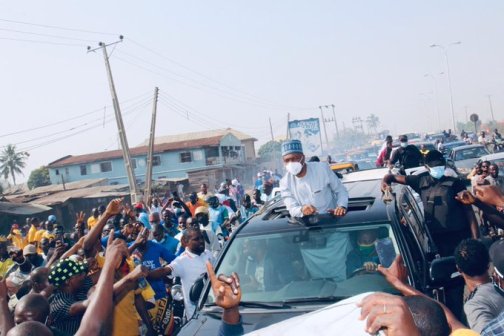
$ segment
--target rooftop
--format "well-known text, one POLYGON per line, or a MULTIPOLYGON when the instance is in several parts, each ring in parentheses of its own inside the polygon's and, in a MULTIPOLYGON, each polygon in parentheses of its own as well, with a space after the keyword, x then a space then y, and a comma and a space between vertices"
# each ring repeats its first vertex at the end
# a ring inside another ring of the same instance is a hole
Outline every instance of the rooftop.
MULTIPOLYGON (((231 128, 227 128, 223 129, 212 130, 197 132, 193 132, 181 134, 163 136, 155 137, 154 144, 161 144, 174 143, 193 140, 209 138, 216 137, 222 137, 229 133, 230 133, 237 137, 241 141, 250 140, 257 141, 257 139, 249 135, 236 130, 231 128)), ((147 139, 138 146, 147 146, 150 141, 147 139)))
MULTIPOLYGON (((52 162, 47 166, 50 168, 56 168, 71 165, 75 165, 80 164, 121 158, 123 157, 122 150, 113 150, 104 152, 94 153, 75 156, 69 155, 52 162)), ((218 146, 223 136, 224 135, 219 135, 211 137, 183 140, 175 142, 154 144, 154 153, 160 153, 185 148, 198 148, 210 146, 218 146)), ((144 145, 139 147, 130 148, 130 155, 133 157, 147 154, 148 146, 144 145)))

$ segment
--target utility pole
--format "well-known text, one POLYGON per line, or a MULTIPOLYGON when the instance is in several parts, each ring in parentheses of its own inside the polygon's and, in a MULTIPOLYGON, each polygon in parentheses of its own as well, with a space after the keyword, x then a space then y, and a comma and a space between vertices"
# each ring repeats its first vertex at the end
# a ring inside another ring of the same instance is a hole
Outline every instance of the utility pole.
POLYGON ((99 47, 94 49, 88 48, 88 52, 90 52, 102 49, 111 93, 113 104, 121 145, 125 167, 127 174, 130 191, 131 201, 133 203, 137 202, 138 195, 135 177, 131 163, 131 159, 125 130, 118 99, 114 83, 108 55, 106 47, 112 45, 122 42, 124 36, 119 36, 120 40, 107 45, 102 42, 99 43, 99 47))
POLYGON ((290 138, 290 130, 289 126, 290 120, 290 113, 288 113, 287 116, 287 126, 286 139, 289 140, 290 138))
POLYGON ((327 147, 329 147, 329 144, 327 132, 325 123, 325 119, 324 118, 322 106, 319 106, 319 108, 321 112, 321 122, 322 122, 325 135, 325 138, 327 147))
POLYGON ((495 124, 494 112, 493 111, 492 99, 491 101, 491 95, 488 95, 489 104, 492 120, 495 124))
POLYGON ((463 108, 465 109, 466 123, 470 122, 469 121, 468 112, 468 107, 467 105, 463 108))
POLYGON ((272 150, 273 166, 273 170, 276 170, 277 164, 276 154, 275 143, 274 135, 272 125, 271 118, 269 118, 269 123, 271 136, 272 146, 272 150))
POLYGON ((148 199, 151 194, 152 184, 152 177, 153 157, 154 143, 155 139, 156 117, 157 110, 158 94, 159 90, 158 87, 155 87, 154 94, 152 115, 150 133, 149 143, 147 157, 147 164, 145 182, 144 199, 148 199))
MULTIPOLYGON (((335 110, 335 105, 333 104, 329 105, 332 107, 333 118, 334 120, 336 132, 337 138, 338 140, 340 137, 339 133, 338 124, 336 119, 335 110)), ((325 107, 328 108, 328 106, 325 107)))

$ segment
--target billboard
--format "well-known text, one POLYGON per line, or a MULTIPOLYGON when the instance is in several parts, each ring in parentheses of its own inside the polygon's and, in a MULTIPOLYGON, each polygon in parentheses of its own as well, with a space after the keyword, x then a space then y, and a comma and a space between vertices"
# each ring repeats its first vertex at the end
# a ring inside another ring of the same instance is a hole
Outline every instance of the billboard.
POLYGON ((321 133, 320 128, 319 118, 311 118, 309 119, 299 120, 295 120, 289 121, 288 127, 289 129, 289 135, 291 139, 297 139, 301 141, 303 146, 303 152, 308 158, 315 155, 319 157, 322 153, 321 133))

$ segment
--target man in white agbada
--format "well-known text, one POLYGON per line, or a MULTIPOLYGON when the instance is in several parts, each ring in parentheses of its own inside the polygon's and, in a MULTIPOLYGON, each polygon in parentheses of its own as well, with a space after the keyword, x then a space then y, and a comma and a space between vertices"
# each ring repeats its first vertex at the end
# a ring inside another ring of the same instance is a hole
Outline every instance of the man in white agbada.
MULTIPOLYGON (((282 145, 282 157, 287 172, 280 182, 281 195, 292 218, 329 213, 337 217, 345 216, 348 202, 348 193, 345 187, 325 162, 306 162, 302 149, 302 143, 298 140, 287 140, 282 145)), ((338 282, 346 279, 346 258, 351 249, 348 233, 335 232, 327 237, 327 244, 322 248, 300 248, 306 266, 313 280, 319 278, 324 279, 331 278, 338 282)))

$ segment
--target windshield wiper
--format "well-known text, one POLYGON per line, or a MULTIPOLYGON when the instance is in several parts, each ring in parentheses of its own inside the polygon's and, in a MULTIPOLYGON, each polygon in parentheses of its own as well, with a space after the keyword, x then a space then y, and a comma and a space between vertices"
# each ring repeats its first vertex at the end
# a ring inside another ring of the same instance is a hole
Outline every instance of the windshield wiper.
POLYGON ((300 298, 290 299, 282 301, 284 303, 316 303, 335 302, 340 301, 349 297, 347 296, 328 296, 326 297, 316 297, 300 298))
MULTIPOLYGON (((239 304, 240 307, 250 308, 254 308, 275 309, 279 309, 292 308, 288 305, 284 303, 286 302, 272 302, 266 303, 268 302, 248 301, 241 301, 239 304)), ((205 307, 213 307, 218 306, 214 303, 209 303, 211 304, 205 304, 205 307)))

